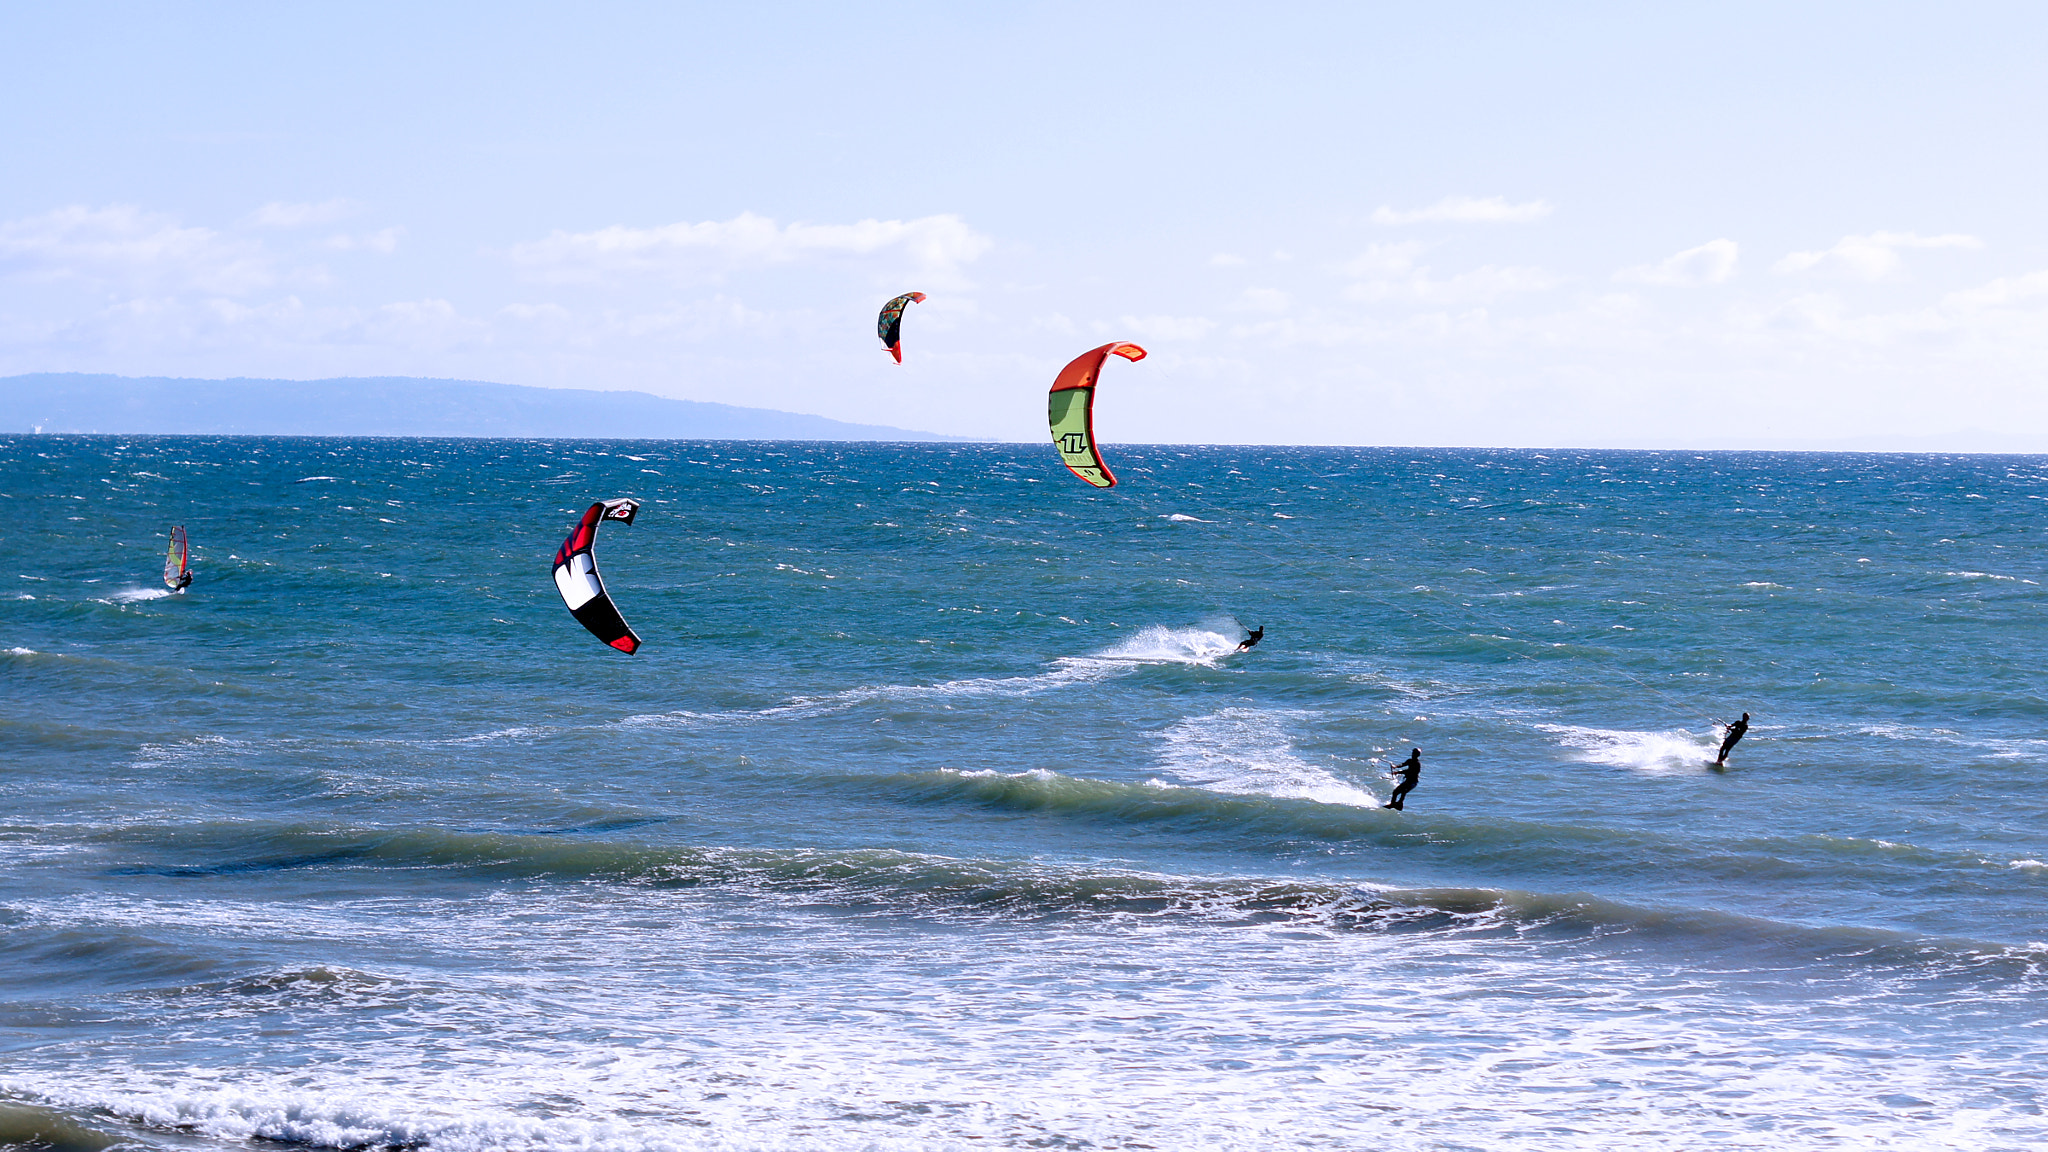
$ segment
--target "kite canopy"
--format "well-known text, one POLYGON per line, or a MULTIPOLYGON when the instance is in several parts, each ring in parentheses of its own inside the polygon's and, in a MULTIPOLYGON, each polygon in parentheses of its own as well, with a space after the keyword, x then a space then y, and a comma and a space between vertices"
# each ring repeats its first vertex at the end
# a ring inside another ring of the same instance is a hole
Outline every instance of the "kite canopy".
POLYGON ((186 529, 181 526, 172 526, 170 534, 170 541, 165 561, 163 578, 167 586, 174 591, 181 591, 191 583, 189 568, 189 545, 186 529))
POLYGON ((1052 439, 1067 467, 1083 480, 1098 488, 1113 488, 1117 482, 1099 453, 1093 429, 1093 408, 1095 388, 1106 357, 1113 354, 1134 362, 1147 356, 1143 347, 1117 341, 1086 352, 1072 361, 1059 374, 1049 392, 1049 420, 1052 439))
POLYGON ((878 317, 877 330, 885 348, 900 365, 902 361, 900 337, 903 314, 908 304, 913 302, 922 303, 927 298, 922 292, 911 292, 891 299, 883 307, 878 317))
POLYGON ((597 528, 603 521, 614 520, 630 526, 641 505, 632 499, 615 499, 591 505, 556 554, 553 567, 553 580, 571 614, 593 634, 612 647, 629 654, 636 652, 641 643, 614 606, 596 569, 593 549, 597 528))

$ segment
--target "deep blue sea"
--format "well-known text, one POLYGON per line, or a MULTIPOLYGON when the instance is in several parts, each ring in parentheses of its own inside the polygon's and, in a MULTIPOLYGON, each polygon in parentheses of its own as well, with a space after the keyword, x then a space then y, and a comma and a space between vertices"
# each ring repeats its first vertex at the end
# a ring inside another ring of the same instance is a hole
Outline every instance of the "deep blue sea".
POLYGON ((163 1149, 689 1150, 1218 1149, 2033 1149, 2048 1135, 2048 457, 1112 446, 1121 487, 1097 493, 1037 445, 5 436, 0 451, 0 1143, 163 1149), (602 646, 567 614, 548 576, 552 553, 591 501, 641 499, 638 523, 601 529, 599 567, 645 649, 631 658, 602 646), (170 596, 158 578, 170 526, 189 528, 195 584, 170 596), (1386 810, 1388 763, 1420 747, 1425 768, 1404 812, 1386 810), (1718 724, 1748 711, 1754 727, 1717 772, 1718 724))

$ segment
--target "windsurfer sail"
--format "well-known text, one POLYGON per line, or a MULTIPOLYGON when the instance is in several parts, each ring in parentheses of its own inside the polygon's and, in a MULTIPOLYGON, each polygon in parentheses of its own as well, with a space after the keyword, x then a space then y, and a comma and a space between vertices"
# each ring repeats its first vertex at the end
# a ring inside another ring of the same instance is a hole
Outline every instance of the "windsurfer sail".
POLYGON ((1074 359, 1059 373, 1049 392, 1049 422, 1052 439, 1067 467, 1083 480, 1098 488, 1113 488, 1117 481, 1100 455, 1094 434, 1092 415, 1095 390, 1102 367, 1107 357, 1113 354, 1134 362, 1143 359, 1147 353, 1141 346, 1116 341, 1091 350, 1074 359))
POLYGON ((170 541, 164 564, 164 582, 173 592, 182 592, 191 584, 193 578, 189 568, 189 544, 186 529, 182 526, 172 526, 170 536, 170 541))
POLYGON ((630 525, 641 506, 635 500, 622 498, 592 504, 557 552, 553 566, 553 580, 571 614, 593 634, 613 648, 632 655, 642 643, 621 616, 607 592, 596 567, 593 549, 597 527, 607 519, 630 525))
POLYGON ((911 302, 922 303, 927 298, 923 292, 910 292, 893 298, 884 305, 878 317, 877 331, 886 351, 890 353, 899 365, 902 361, 900 334, 904 311, 911 302))

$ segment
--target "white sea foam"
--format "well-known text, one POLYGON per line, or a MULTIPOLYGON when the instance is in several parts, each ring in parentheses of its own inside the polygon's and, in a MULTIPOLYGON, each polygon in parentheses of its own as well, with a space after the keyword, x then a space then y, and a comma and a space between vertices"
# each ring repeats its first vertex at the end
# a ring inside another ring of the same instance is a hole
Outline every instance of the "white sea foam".
MULTIPOLYGON (((119 1053, 45 1045, 12 1058, 0 1090, 37 1102, 213 1139, 284 1141, 321 1149, 416 1145, 447 1152, 719 1152, 1064 1147, 1253 1150, 1359 1147, 1411 1152, 1448 1147, 1790 1152, 1843 1148, 1999 1149, 2032 1146, 2043 1127, 2028 1108, 2029 1048, 2005 1025, 1969 1061, 1897 1021, 1899 1013, 1971 1012, 1846 980, 1802 982, 1800 997, 1756 997, 1741 974, 1621 950, 1559 953, 1539 938, 1445 933, 1314 933, 1297 924, 1192 926, 1171 918, 1091 917, 1082 925, 928 933, 804 913, 804 895, 756 908, 755 932, 732 933, 708 893, 515 894, 357 919, 347 939, 311 924, 323 944, 378 942, 418 959, 403 982, 329 965, 316 980, 290 969, 166 993, 182 1015, 175 1037, 138 1032, 119 1053), (505 965, 459 970, 423 966, 474 947, 508 957, 567 954, 594 959, 565 980, 505 965)), ((211 930, 257 942, 294 927, 281 910, 253 925, 201 917, 211 930)), ((161 934, 204 902, 153 905, 161 934)))
POLYGON ((1960 737, 1960 733, 1954 729, 1934 728, 1921 728, 1888 722, 1863 726, 1854 730, 1857 735, 1870 735, 1896 740, 1936 739, 1952 742, 1949 738, 1960 737))
POLYGON ((24 647, 14 647, 7 650, 7 654, 18 656, 30 656, 40 654, 35 650, 24 647))
POLYGON ((1917 741, 1963 747, 2000 759, 2033 759, 2048 755, 2048 738, 1971 738, 1954 729, 1926 727, 1922 728, 1892 723, 1881 723, 1862 726, 1853 730, 1856 735, 1868 735, 1902 742, 1917 741))
POLYGON ((1985 572, 1963 570, 1965 571, 1950 571, 1943 573, 1947 576, 1970 579, 1984 579, 2015 582, 2033 585, 2039 582, 2015 576, 1997 574, 1985 572))
POLYGON ((1287 730, 1288 722, 1314 715, 1304 711, 1228 708, 1210 714, 1184 719, 1162 732, 1163 766, 1184 782, 1218 792, 1308 799, 1325 803, 1376 807, 1381 801, 1371 793, 1341 780, 1324 768, 1299 755, 1287 730))
POLYGON ((112 604, 124 604, 150 601, 174 595, 170 590, 162 588, 128 587, 114 592, 104 598, 94 598, 94 602, 112 604))
POLYGON ((1154 625, 1143 628, 1109 648, 1090 656, 1058 658, 1048 672, 1028 676, 968 678, 931 684, 863 686, 821 696, 793 698, 784 704, 763 709, 709 713, 686 711, 625 717, 619 723, 628 726, 696 726, 766 719, 805 718, 836 713, 871 702, 896 700, 905 701, 959 697, 1025 697, 1076 684, 1094 683, 1128 674, 1147 665, 1174 664, 1209 667, 1236 650, 1237 642, 1220 633, 1204 628, 1169 628, 1154 625))
MULTIPOLYGON (((1370 668, 1362 671, 1350 672, 1345 678, 1351 682, 1394 692, 1414 700, 1434 700, 1442 697, 1462 694, 1470 690, 1437 683, 1424 684, 1396 678, 1376 668, 1370 668)), ((1348 671, 1350 666, 1346 663, 1339 663, 1338 669, 1348 671)))
POLYGON ((1710 735, 1700 735, 1677 729, 1654 732, 1614 730, 1559 724, 1538 724, 1536 729, 1551 733, 1581 761, 1619 767, 1645 775, 1693 774, 1709 764, 1719 743, 1710 735))
POLYGON ((469 745, 542 736, 559 730, 552 726, 515 726, 467 736, 405 742, 424 747, 469 745))
POLYGON ((1088 659, 1134 664, 1178 663, 1213 667, 1217 659, 1235 651, 1238 642, 1221 633, 1205 628, 1170 628, 1154 625, 1140 629, 1129 637, 1088 659))
POLYGON ((173 741, 143 743, 137 748, 129 767, 145 771, 158 771, 173 766, 199 761, 211 768, 221 765, 220 757, 256 755, 265 746, 275 747, 289 742, 291 737, 275 738, 259 742, 208 734, 202 734, 173 741))

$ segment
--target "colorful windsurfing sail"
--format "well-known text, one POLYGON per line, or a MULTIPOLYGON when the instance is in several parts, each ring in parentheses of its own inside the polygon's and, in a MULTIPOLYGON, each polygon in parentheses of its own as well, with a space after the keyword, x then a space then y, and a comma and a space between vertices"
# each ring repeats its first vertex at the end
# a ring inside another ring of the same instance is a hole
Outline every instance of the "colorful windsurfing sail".
POLYGON ((172 526, 170 534, 170 541, 164 564, 164 581, 171 590, 181 592, 193 581, 189 568, 189 544, 186 529, 182 526, 172 526))
POLYGON ((1134 362, 1143 359, 1147 353, 1142 347, 1131 343, 1115 342, 1091 350, 1074 359, 1059 374, 1049 392, 1049 420, 1052 439, 1067 467, 1083 480, 1098 488, 1113 488, 1117 482, 1099 452, 1093 426, 1094 395, 1101 369, 1108 356, 1115 355, 1134 362))
POLYGON ((625 622, 607 592, 596 567, 593 550, 597 526, 608 520, 631 525, 640 507, 638 501, 622 498, 592 504, 557 552, 553 566, 553 580, 571 614, 593 634, 613 648, 632 655, 640 647, 641 641, 625 622))
POLYGON ((877 330, 884 347, 894 358, 896 363, 902 363, 900 339, 903 314, 908 304, 913 302, 922 303, 927 299, 923 292, 911 292, 893 298, 884 305, 878 317, 877 330))

